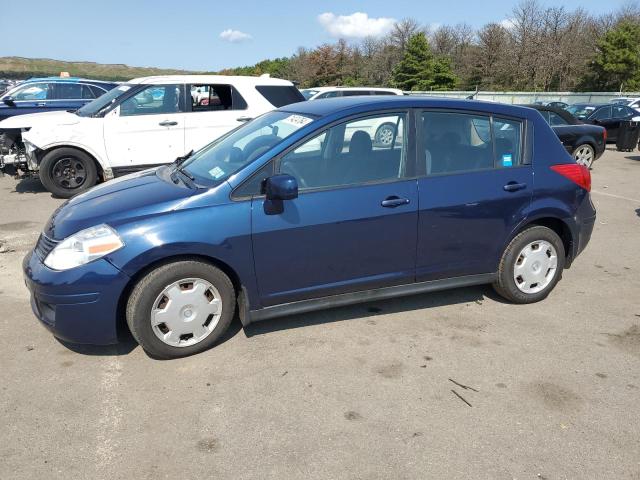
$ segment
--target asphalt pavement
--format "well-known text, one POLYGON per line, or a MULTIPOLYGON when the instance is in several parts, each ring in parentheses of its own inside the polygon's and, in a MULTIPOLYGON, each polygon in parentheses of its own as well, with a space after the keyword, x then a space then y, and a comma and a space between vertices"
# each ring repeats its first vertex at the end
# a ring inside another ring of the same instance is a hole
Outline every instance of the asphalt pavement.
POLYGON ((36 180, 0 180, 0 479, 311 479, 640 479, 640 152, 620 153, 609 149, 593 168, 593 200, 599 213, 591 242, 546 301, 522 307, 505 303, 488 287, 468 288, 364 304, 267 321, 242 329, 237 318, 224 342, 210 351, 178 361, 151 360, 129 337, 117 346, 97 348, 61 344, 33 318, 21 271, 21 260, 34 243, 46 219, 62 201, 51 197, 36 180))

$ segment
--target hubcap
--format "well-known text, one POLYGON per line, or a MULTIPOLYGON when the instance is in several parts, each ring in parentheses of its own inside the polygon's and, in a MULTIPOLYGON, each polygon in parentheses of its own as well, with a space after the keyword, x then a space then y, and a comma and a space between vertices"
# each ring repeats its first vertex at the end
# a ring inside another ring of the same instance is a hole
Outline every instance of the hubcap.
POLYGON ((209 282, 203 279, 195 278, 187 278, 168 285, 157 297, 153 305, 150 320, 154 334, 163 342, 174 347, 185 347, 201 342, 216 328, 222 312, 222 304, 221 297, 217 289, 209 282))
POLYGON ((555 248, 549 242, 543 241, 536 241, 529 244, 520 251, 515 264, 513 276, 516 285, 523 293, 533 294, 537 293, 545 289, 555 277, 557 270, 557 254, 555 248))
POLYGON ((378 132, 377 139, 379 144, 387 146, 391 144, 393 140, 394 130, 392 127, 387 126, 381 128, 378 132))
POLYGON ((83 162, 73 157, 62 157, 52 166, 52 177, 55 183, 59 186, 66 189, 74 189, 80 187, 86 179, 87 174, 83 162))
POLYGON ((586 167, 590 167, 593 161, 594 156, 594 152, 589 146, 583 145, 574 152, 574 157, 577 163, 586 167))

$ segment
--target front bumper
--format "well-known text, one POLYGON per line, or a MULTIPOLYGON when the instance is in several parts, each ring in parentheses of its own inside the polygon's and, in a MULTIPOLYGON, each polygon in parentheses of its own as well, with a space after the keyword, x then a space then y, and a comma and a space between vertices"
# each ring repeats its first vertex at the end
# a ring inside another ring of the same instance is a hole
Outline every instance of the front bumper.
POLYGON ((26 285, 30 292, 32 310, 41 323, 59 339, 72 343, 104 345, 117 343, 118 304, 121 295, 129 281, 129 277, 105 260, 101 259, 79 267, 65 271, 54 271, 45 266, 42 260, 35 252, 31 252, 23 259, 23 270, 26 285))

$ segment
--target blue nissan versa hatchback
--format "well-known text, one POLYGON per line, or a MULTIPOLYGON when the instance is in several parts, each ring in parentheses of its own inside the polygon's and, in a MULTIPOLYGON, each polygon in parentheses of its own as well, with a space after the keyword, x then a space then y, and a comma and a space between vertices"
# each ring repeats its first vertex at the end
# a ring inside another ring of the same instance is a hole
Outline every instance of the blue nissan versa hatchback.
POLYGON ((24 259, 24 271, 35 314, 54 335, 68 342, 99 344, 116 343, 118 319, 124 319, 134 337, 152 357, 167 358, 189 355, 210 348, 227 329, 237 308, 243 326, 258 320, 363 301, 491 282, 500 295, 515 303, 533 303, 547 297, 569 265, 588 243, 595 221, 588 170, 574 162, 540 114, 533 109, 490 103, 410 97, 350 97, 293 104, 266 114, 225 135, 203 149, 175 163, 108 182, 68 201, 53 214, 32 253, 24 259), (378 145, 374 140, 375 125, 393 124, 392 140, 378 145))

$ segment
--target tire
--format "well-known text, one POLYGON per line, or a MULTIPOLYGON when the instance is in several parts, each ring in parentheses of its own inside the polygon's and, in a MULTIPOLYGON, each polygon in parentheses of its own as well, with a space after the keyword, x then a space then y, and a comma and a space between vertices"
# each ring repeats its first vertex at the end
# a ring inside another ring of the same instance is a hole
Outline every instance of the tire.
POLYGON ((226 274, 210 264, 195 259, 164 264, 151 271, 138 281, 132 290, 127 302, 126 311, 126 320, 133 337, 150 356, 161 359, 168 359, 188 356, 211 348, 227 330, 234 316, 236 305, 236 294, 232 283, 226 274), (211 305, 218 305, 218 310, 211 305))
POLYGON ((589 144, 580 144, 573 152, 573 157, 577 163, 591 169, 593 164, 595 160, 595 149, 589 144))
POLYGON ((380 146, 390 146, 396 131, 395 125, 391 123, 384 123, 378 127, 375 133, 374 140, 374 144, 380 146))
POLYGON ((63 147, 52 150, 44 156, 40 164, 39 175, 41 181, 45 188, 55 196, 62 198, 69 198, 90 188, 96 184, 97 180, 97 168, 94 160, 86 153, 76 149, 63 147))
POLYGON ((509 301, 519 304, 525 304, 537 302, 547 297, 561 278, 565 263, 565 252, 564 245, 560 237, 551 229, 541 226, 532 226, 517 235, 509 244, 505 250, 501 259, 498 270, 498 277, 493 286, 497 293, 509 301), (555 270, 551 267, 555 251, 555 270), (537 250, 531 246, 538 244, 537 250))

